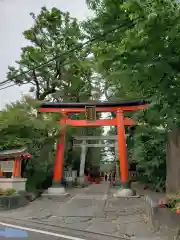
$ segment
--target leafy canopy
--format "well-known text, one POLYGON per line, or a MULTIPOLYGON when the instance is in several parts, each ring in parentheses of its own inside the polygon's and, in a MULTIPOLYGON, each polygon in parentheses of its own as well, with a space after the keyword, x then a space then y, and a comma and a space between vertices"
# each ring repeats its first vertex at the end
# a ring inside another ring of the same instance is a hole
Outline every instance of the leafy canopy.
POLYGON ((86 26, 89 25, 88 34, 93 36, 96 30, 101 31, 126 23, 132 23, 127 27, 122 27, 114 31, 111 35, 107 37, 100 43, 94 44, 92 51, 94 55, 98 73, 104 77, 106 86, 105 93, 107 99, 117 99, 144 98, 150 100, 151 103, 147 110, 137 113, 136 116, 139 126, 134 134, 133 155, 139 166, 143 171, 144 177, 155 184, 160 183, 161 187, 164 183, 165 177, 165 134, 175 126, 179 126, 180 112, 180 76, 180 49, 179 45, 180 35, 180 6, 177 1, 163 0, 142 1, 136 0, 131 1, 107 0, 87 0, 88 6, 95 12, 95 17, 88 21, 86 26))

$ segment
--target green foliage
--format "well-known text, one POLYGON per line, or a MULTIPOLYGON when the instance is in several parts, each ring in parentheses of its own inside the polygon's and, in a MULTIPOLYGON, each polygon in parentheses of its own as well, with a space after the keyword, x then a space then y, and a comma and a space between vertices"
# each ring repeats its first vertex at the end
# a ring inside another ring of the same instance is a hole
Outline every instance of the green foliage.
POLYGON ((17 193, 15 189, 0 189, 0 196, 11 196, 17 193))
MULTIPOLYGON (((163 0, 126 1, 112 0, 87 0, 88 7, 94 11, 94 16, 81 24, 75 19, 70 17, 69 13, 64 13, 55 8, 48 10, 43 6, 39 15, 31 14, 35 24, 23 34, 30 44, 22 49, 21 59, 17 64, 17 68, 9 67, 8 79, 20 85, 24 83, 32 83, 31 91, 35 93, 35 99, 40 100, 67 101, 71 102, 89 101, 94 87, 103 92, 107 100, 139 98, 145 98, 151 102, 147 110, 138 112, 134 117, 131 112, 126 115, 136 119, 138 126, 132 137, 128 137, 128 155, 131 160, 136 160, 144 181, 152 183, 157 188, 164 188, 166 167, 165 158, 166 133, 174 126, 180 126, 180 49, 179 45, 180 37, 180 6, 177 1, 163 0), (90 46, 86 47, 81 46, 86 38, 97 38, 90 46), (78 46, 77 50, 65 55, 73 46, 78 46), (27 72, 16 78, 16 76, 24 71, 27 72), (38 70, 34 67, 40 64, 38 70), (43 63, 49 61, 48 65, 43 63), (92 53, 90 58, 89 53, 92 53)), ((37 170, 43 169, 43 177, 47 172, 47 168, 51 166, 54 155, 54 145, 57 132, 54 122, 60 117, 54 114, 43 115, 43 119, 32 110, 32 104, 19 103, 15 106, 10 106, 0 114, 0 132, 5 137, 0 139, 0 145, 2 149, 18 146, 27 145, 35 158, 32 162, 37 170)), ((95 128, 83 129, 68 128, 67 135, 65 157, 65 166, 71 165, 78 167, 79 150, 72 149, 72 135, 97 135, 102 133, 102 129, 98 130, 95 128)), ((96 166, 101 156, 99 151, 88 150, 87 163, 93 162, 96 166)), ((100 99, 101 94, 93 98, 100 99)), ((33 108, 37 108, 39 103, 37 102, 33 108)))
POLYGON ((95 43, 92 49, 94 56, 98 73, 102 76, 105 82, 105 94, 107 99, 118 99, 143 98, 152 101, 147 111, 143 111, 136 115, 139 126, 132 137, 134 138, 133 149, 131 144, 131 154, 138 164, 138 167, 142 170, 144 181, 148 181, 158 188, 163 187, 165 178, 165 148, 166 134, 174 125, 179 127, 180 111, 180 77, 180 60, 179 56, 180 50, 179 44, 180 36, 179 32, 180 26, 180 4, 176 1, 164 0, 160 1, 152 0, 139 1, 135 0, 131 1, 123 1, 115 0, 111 1, 103 0, 99 1, 95 0, 88 0, 89 7, 94 11, 95 17, 88 21, 89 28, 88 32, 91 36, 95 36, 96 28, 100 32, 105 32, 109 29, 120 25, 126 23, 126 26, 118 28, 101 41, 95 43))
MULTIPOLYGON (((47 166, 45 166, 45 164, 43 161, 44 167, 40 168, 37 167, 39 166, 36 166, 35 171, 31 172, 33 171, 27 171, 26 174, 27 180, 28 178, 26 189, 30 192, 37 189, 40 190, 42 190, 44 187, 43 183, 44 183, 47 178, 49 177, 52 177, 52 175, 50 176, 49 171, 51 169, 49 165, 47 166), (44 168, 46 167, 46 169, 44 168)), ((42 158, 41 160, 43 160, 42 158)))
POLYGON ((164 130, 156 128, 154 129, 148 126, 144 127, 138 127, 138 128, 134 136, 133 155, 132 154, 133 159, 137 164, 137 168, 140 174, 138 179, 146 183, 150 183, 152 187, 153 188, 157 190, 164 190, 165 188, 166 170, 166 163, 165 140, 165 134, 164 130))
MULTIPOLYGON (((28 181, 34 178, 34 173, 37 171, 45 172, 47 173, 49 166, 53 164, 54 156, 54 146, 57 136, 59 125, 53 115, 43 116, 38 114, 36 108, 33 106, 37 106, 37 102, 32 99, 26 97, 21 101, 7 106, 0 114, 0 136, 4 136, 0 138, 0 150, 8 150, 26 147, 28 152, 33 155, 32 159, 23 162, 22 169, 24 177, 28 177, 28 181)), ((39 174, 39 180, 41 181, 42 179, 39 174)))
MULTIPOLYGON (((44 6, 38 15, 31 13, 34 23, 32 27, 23 32, 25 39, 29 41, 29 45, 22 48, 21 53, 20 61, 16 61, 16 67, 9 66, 9 71, 7 75, 7 79, 18 85, 27 84, 31 84, 30 92, 34 93, 36 101, 29 99, 31 105, 24 103, 19 103, 9 106, 2 113, 2 118, 0 118, 0 130, 4 137, 0 139, 0 145, 2 149, 17 147, 24 145, 28 147, 29 152, 33 155, 33 159, 26 164, 25 176, 28 177, 28 188, 40 186, 45 179, 49 170, 53 165, 53 161, 55 158, 55 153, 54 149, 58 132, 56 121, 59 121, 59 114, 41 114, 37 113, 38 105, 43 101, 55 101, 78 102, 89 101, 92 96, 99 99, 101 94, 94 96, 92 91, 94 87, 100 88, 99 82, 95 80, 93 74, 94 60, 89 55, 89 50, 82 45, 86 39, 85 32, 77 20, 71 17, 69 13, 65 13, 55 8, 49 10, 44 6), (72 51, 75 46, 76 50, 72 51)), ((64 167, 71 165, 75 168, 79 168, 79 161, 80 157, 79 150, 73 149, 72 142, 72 135, 80 135, 86 132, 85 128, 80 129, 69 127, 67 132, 64 167)), ((99 133, 95 129, 89 134, 94 134, 99 133)), ((76 116, 71 116, 71 118, 76 118, 76 116)), ((92 154, 90 158, 94 158, 92 154)))
POLYGON ((178 206, 180 203, 180 196, 177 196, 173 198, 169 198, 167 202, 168 208, 170 208, 174 211, 176 211, 178 206))
POLYGON ((156 103, 156 110, 159 104, 163 116, 161 117, 162 125, 164 120, 162 117, 167 113, 167 120, 169 125, 170 118, 174 120, 179 108, 179 67, 179 48, 178 44, 180 20, 179 19, 180 8, 176 1, 162 0, 164 1, 151 1, 151 5, 148 1, 119 1, 115 0, 110 2, 103 0, 98 8, 98 12, 97 17, 93 19, 92 23, 100 21, 99 27, 104 31, 109 28, 108 21, 112 26, 116 26, 121 20, 121 23, 125 21, 134 23, 131 27, 125 27, 114 31, 113 36, 109 36, 100 44, 95 45, 93 51, 99 67, 99 71, 106 77, 107 87, 107 96, 126 98, 139 97, 149 99, 156 103), (112 20, 112 15, 117 17, 112 20))
POLYGON ((30 91, 35 93, 36 99, 41 100, 48 99, 72 101, 78 102, 83 100, 90 96, 91 86, 91 82, 90 80, 92 73, 91 61, 87 57, 88 52, 82 48, 82 43, 85 37, 83 32, 75 18, 70 17, 70 13, 65 13, 53 7, 49 12, 44 6, 41 10, 40 14, 36 15, 33 13, 30 14, 34 21, 34 25, 29 29, 24 32, 24 36, 31 44, 22 48, 21 57, 20 61, 17 62, 17 68, 10 66, 7 78, 11 81, 15 81, 16 84, 20 85, 24 83, 31 83, 32 85, 30 91), (79 48, 76 51, 69 51, 76 46, 79 48), (43 64, 46 62, 50 62, 47 64, 43 64), (36 70, 36 66, 40 66, 36 70))
MULTIPOLYGON (((3 136, 0 140, 0 147, 2 150, 7 149, 16 148, 24 146, 31 147, 45 144, 44 138, 47 138, 46 133, 49 129, 53 132, 58 129, 58 125, 52 118, 48 118, 44 119, 43 118, 39 118, 36 110, 33 106, 29 104, 28 99, 25 98, 24 100, 7 106, 0 114, 0 135, 3 136), (32 144, 33 141, 33 146, 32 144)), ((50 142, 50 139, 46 140, 50 142)))

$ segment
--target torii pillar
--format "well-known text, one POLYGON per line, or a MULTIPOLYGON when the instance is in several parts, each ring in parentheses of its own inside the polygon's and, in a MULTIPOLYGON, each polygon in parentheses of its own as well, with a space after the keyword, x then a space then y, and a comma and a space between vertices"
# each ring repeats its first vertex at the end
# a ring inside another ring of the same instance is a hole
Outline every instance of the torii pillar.
POLYGON ((64 157, 65 147, 66 129, 66 119, 67 119, 66 115, 63 114, 63 116, 61 120, 60 121, 61 125, 61 129, 59 135, 56 146, 56 156, 54 170, 53 179, 53 183, 52 187, 48 188, 48 192, 43 194, 44 196, 48 195, 55 196, 61 196, 69 194, 67 193, 66 193, 64 185, 62 184, 63 178, 63 173, 64 157))
MULTIPOLYGON (((134 121, 124 116, 124 112, 141 110, 147 108, 147 101, 143 100, 130 100, 128 101, 123 101, 115 103, 113 102, 80 103, 65 103, 61 102, 55 103, 42 103, 40 111, 43 112, 55 112, 60 113, 64 116, 66 115, 67 118, 62 118, 65 120, 65 124, 76 127, 80 127, 115 126, 117 127, 118 139, 118 146, 120 165, 120 173, 121 187, 117 192, 116 196, 121 196, 125 197, 132 196, 133 193, 129 186, 128 162, 127 158, 126 147, 125 131, 124 126, 127 125, 133 125, 134 121), (116 118, 108 119, 96 119, 96 114, 101 112, 111 112, 116 113, 116 118), (86 117, 84 120, 80 119, 72 120, 74 119, 68 119, 68 114, 72 113, 85 113, 86 117)), ((54 176, 54 182, 56 187, 62 178, 63 167, 64 147, 64 140, 59 143, 59 148, 57 149, 57 153, 55 165, 54 176)))
POLYGON ((116 168, 116 178, 115 185, 117 186, 121 186, 120 175, 120 165, 119 161, 120 157, 119 156, 118 146, 118 142, 119 141, 115 140, 115 154, 116 168))
POLYGON ((85 183, 85 179, 83 178, 85 178, 84 173, 85 168, 86 154, 87 153, 86 140, 83 140, 82 144, 81 145, 81 153, 80 164, 79 179, 78 179, 80 184, 84 184, 85 183))
POLYGON ((124 120, 124 115, 123 110, 119 109, 116 112, 117 129, 118 139, 118 149, 119 153, 120 169, 120 174, 121 188, 113 195, 116 197, 130 197, 135 195, 135 193, 130 187, 128 165, 127 153, 126 144, 126 140, 124 124, 123 118, 124 120))

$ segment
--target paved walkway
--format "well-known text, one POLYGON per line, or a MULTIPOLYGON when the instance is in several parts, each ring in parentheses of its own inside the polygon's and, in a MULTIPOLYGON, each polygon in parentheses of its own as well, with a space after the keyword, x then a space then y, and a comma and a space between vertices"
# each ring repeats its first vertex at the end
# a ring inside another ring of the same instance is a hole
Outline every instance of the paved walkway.
POLYGON ((109 184, 105 183, 91 185, 87 188, 83 189, 77 189, 77 192, 71 198, 58 200, 46 199, 39 199, 33 202, 26 207, 8 212, 0 212, 0 218, 4 217, 8 217, 12 219, 20 219, 24 221, 39 222, 53 226, 66 227, 71 229, 84 230, 91 232, 117 236, 118 237, 124 237, 128 239, 141 239, 154 240, 159 239, 168 240, 168 238, 159 233, 153 233, 149 228, 144 212, 144 201, 140 198, 121 198, 115 199, 113 196, 115 189, 109 189, 109 184))

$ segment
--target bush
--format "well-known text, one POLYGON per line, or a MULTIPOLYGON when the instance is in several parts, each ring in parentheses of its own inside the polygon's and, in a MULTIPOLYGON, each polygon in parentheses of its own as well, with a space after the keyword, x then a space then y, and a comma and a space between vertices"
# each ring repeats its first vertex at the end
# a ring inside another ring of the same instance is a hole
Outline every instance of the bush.
POLYGON ((0 196, 11 196, 15 194, 16 192, 16 190, 14 189, 0 189, 0 196))
POLYGON ((16 193, 17 193, 15 189, 7 189, 5 190, 4 191, 4 195, 7 196, 11 196, 15 194, 16 193))
POLYGON ((176 214, 180 215, 180 194, 175 195, 177 196, 172 197, 168 197, 164 199, 160 199, 158 203, 158 207, 161 208, 168 208, 174 212, 176 212, 176 214))
POLYGON ((35 170, 37 171, 30 175, 28 175, 26 176, 28 180, 27 181, 27 190, 29 191, 33 191, 39 189, 44 189, 49 187, 50 185, 51 187, 52 178, 51 174, 48 172, 44 170, 35 170), (46 185, 48 186, 45 186, 46 185))
POLYGON ((160 191, 165 190, 166 170, 166 163, 165 140, 165 133, 157 129, 154 129, 148 126, 143 128, 139 127, 138 131, 135 132, 134 137, 133 160, 136 162, 137 166, 138 176, 138 180, 144 183, 146 183, 150 185, 153 190, 160 191))

